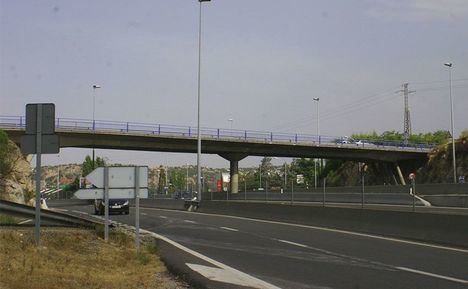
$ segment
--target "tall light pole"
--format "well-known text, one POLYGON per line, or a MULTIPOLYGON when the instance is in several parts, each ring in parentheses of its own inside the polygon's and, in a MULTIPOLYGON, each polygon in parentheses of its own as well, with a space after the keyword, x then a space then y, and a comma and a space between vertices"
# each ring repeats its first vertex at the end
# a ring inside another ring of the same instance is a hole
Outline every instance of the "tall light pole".
POLYGON ((449 93, 450 97, 451 113, 451 127, 452 143, 453 173, 453 183, 457 183, 456 161, 455 143, 454 126, 454 115, 453 108, 452 87, 452 68, 453 64, 451 63, 445 63, 444 65, 448 67, 449 75, 449 93))
MULTIPOLYGON (((320 98, 313 98, 317 105, 316 106, 317 113, 316 111, 317 122, 316 133, 318 139, 320 138, 319 133, 320 135, 319 118, 319 102, 320 98)), ((314 182, 314 187, 317 188, 317 159, 314 159, 314 178, 315 184, 314 182)))
MULTIPOLYGON (((95 84, 92 86, 93 90, 93 135, 95 132, 95 103, 96 89, 102 88, 101 87, 101 86, 97 84, 95 84)), ((93 145, 92 156, 92 163, 93 171, 95 168, 95 149, 93 145)), ((94 145, 94 142, 93 143, 94 145)))
POLYGON ((229 118, 228 120, 230 123, 230 134, 232 137, 233 132, 232 134, 233 124, 233 118, 229 118))
POLYGON ((187 194, 189 190, 188 188, 189 186, 188 182, 189 172, 189 165, 187 162, 186 167, 186 190, 187 194))
POLYGON ((201 153, 201 143, 200 120, 200 99, 201 77, 200 79, 201 73, 201 50, 202 28, 202 2, 210 2, 210 0, 198 0, 199 4, 199 19, 198 50, 198 84, 197 107, 197 183, 198 199, 200 202, 202 198, 201 189, 202 189, 201 184, 201 167, 200 163, 201 153))

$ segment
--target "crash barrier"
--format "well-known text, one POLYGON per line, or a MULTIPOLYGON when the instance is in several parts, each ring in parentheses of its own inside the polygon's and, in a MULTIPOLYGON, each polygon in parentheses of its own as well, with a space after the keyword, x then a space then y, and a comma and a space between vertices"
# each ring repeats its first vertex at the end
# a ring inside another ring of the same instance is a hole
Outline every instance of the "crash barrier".
MULTIPOLYGON (((167 199, 140 199, 140 206, 145 207, 159 208, 164 209, 182 210, 186 210, 189 208, 188 207, 185 200, 167 199)), ((134 204, 134 200, 130 200, 130 205, 133 206, 134 204)))
MULTIPOLYGON (((204 200, 255 200, 278 201, 313 202, 361 203, 361 198, 362 186, 350 186, 348 187, 320 187, 316 189, 305 190, 300 188, 291 191, 291 189, 281 191, 265 189, 261 191, 240 191, 236 194, 232 194, 227 192, 205 192, 202 196, 204 200)), ((455 197, 458 195, 464 196, 468 195, 468 184, 417 184, 416 189, 417 195, 428 201, 434 206, 443 206, 466 207, 463 197, 459 198, 455 197), (425 199, 430 195, 437 195, 437 198, 425 199), (445 196, 451 201, 444 201, 445 196)), ((384 186, 364 186, 364 203, 404 205, 412 204, 412 198, 410 194, 410 186, 395 186, 388 185, 384 186)))
MULTIPOLYGON (((62 212, 58 212, 50 210, 45 209, 41 209, 40 214, 41 220, 57 223, 57 224, 68 225, 84 227, 94 227, 97 223, 96 221, 88 220, 78 217, 62 212)), ((31 218, 35 218, 35 207, 25 205, 7 201, 0 200, 0 212, 4 214, 21 217, 31 218)))
POLYGON ((450 215, 427 213, 362 209, 327 207, 317 207, 282 204, 250 203, 218 201, 203 201, 199 207, 198 212, 228 215, 308 225, 332 228, 379 235, 388 236, 468 248, 468 215, 450 215))
POLYGON ((49 199, 45 202, 49 205, 47 206, 56 207, 75 206, 86 205, 91 204, 95 201, 91 200, 90 200, 70 199, 49 199))

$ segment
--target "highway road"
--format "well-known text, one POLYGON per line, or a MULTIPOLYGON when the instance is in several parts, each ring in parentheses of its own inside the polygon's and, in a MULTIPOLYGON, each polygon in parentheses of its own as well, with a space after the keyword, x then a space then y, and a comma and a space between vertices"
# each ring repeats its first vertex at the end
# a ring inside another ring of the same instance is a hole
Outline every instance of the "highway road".
MULTIPOLYGON (((468 250, 447 247, 329 229, 225 216, 147 208, 141 208, 140 224, 142 228, 162 235, 210 258, 271 284, 271 288, 392 288, 435 288, 468 288, 468 250)), ((59 208, 74 213, 84 212, 92 215, 93 206, 83 205, 81 206, 67 206, 59 208)), ((110 215, 113 221, 134 225, 134 209, 129 215, 110 215)))

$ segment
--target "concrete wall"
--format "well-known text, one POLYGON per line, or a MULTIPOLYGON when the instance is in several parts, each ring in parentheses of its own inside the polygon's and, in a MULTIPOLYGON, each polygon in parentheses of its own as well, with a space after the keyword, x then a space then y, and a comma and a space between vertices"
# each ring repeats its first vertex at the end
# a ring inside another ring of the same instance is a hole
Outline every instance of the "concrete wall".
MULTIPOLYGON (((468 184, 444 184, 416 184, 416 191, 420 194, 426 195, 441 194, 468 194, 468 184)), ((378 185, 376 186, 365 186, 365 191, 369 193, 408 193, 410 186, 394 185, 378 185)), ((361 193, 361 186, 350 186, 348 187, 326 187, 326 192, 333 193, 361 193)), ((311 188, 307 190, 302 188, 294 188, 294 192, 304 192, 319 193, 323 192, 323 187, 316 188, 318 189, 311 188)), ((239 184, 240 189, 239 194, 243 194, 243 184, 241 183, 239 184)), ((288 189, 283 191, 288 193, 292 190, 288 187, 288 189)), ((205 195, 209 198, 210 193, 204 193, 204 197, 205 195)), ((214 193, 217 194, 225 194, 224 192, 222 193, 214 193)), ((279 192, 277 190, 273 192, 279 192)))
POLYGON ((424 195, 423 198, 428 201, 434 206, 447 207, 459 207, 468 208, 468 195, 424 195))

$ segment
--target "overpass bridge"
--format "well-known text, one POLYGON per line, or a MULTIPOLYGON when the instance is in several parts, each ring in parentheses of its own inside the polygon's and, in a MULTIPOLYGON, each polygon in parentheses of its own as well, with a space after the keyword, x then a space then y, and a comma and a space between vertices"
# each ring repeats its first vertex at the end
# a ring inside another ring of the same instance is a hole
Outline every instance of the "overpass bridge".
MULTIPOLYGON (((230 162, 231 182, 231 192, 238 192, 238 162, 248 156, 304 157, 309 158, 344 159, 364 162, 369 161, 378 161, 390 163, 395 165, 401 181, 404 182, 398 163, 410 161, 425 161, 428 153, 433 146, 427 144, 405 145, 399 142, 383 142, 365 141, 359 144, 342 142, 342 137, 338 137, 304 134, 281 133, 258 131, 206 128, 201 128, 202 144, 202 153, 219 155, 230 162)), ((108 121, 62 118, 56 118, 56 133, 59 137, 60 147, 90 148, 145 151, 197 153, 197 127, 108 121)), ((25 130, 25 116, 0 116, 0 128, 6 131, 11 139, 18 145, 25 130)))

